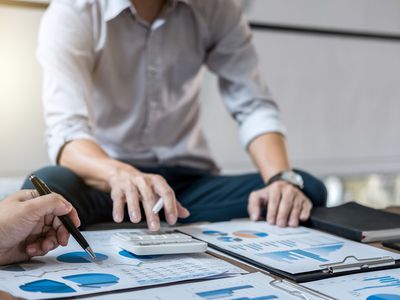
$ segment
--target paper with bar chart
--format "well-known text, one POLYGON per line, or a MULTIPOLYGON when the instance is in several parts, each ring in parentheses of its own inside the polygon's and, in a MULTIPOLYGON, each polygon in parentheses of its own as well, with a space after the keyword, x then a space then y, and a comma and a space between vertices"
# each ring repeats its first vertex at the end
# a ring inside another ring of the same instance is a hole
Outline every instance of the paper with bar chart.
POLYGON ((280 228, 276 226, 269 225, 265 222, 237 221, 223 222, 180 228, 180 231, 219 247, 221 249, 229 251, 270 267, 294 274, 325 269, 323 265, 333 263, 340 262, 348 256, 357 256, 358 259, 363 259, 389 256, 395 259, 400 259, 400 254, 398 254, 341 238, 336 236, 311 229, 303 227, 291 228, 280 228))
POLYGON ((351 299, 374 300, 400 300, 400 269, 392 269, 373 272, 363 273, 338 277, 311 282, 302 284, 302 285, 312 289, 320 291, 320 292, 337 299, 351 299))
POLYGON ((67 247, 60 247, 43 257, 36 258, 30 262, 0 267, 0 289, 17 296, 29 299, 39 299, 76 296, 86 294, 115 290, 197 279, 231 276, 246 272, 230 264, 205 254, 149 256, 137 256, 129 252, 114 247, 110 240, 112 234, 121 230, 115 231, 82 232, 96 253, 97 259, 95 264, 72 238, 67 247))
MULTIPOLYGON (((277 300, 302 299, 315 300, 320 298, 309 293, 304 290, 297 290, 293 293, 293 289, 286 291, 277 287, 273 283, 274 279, 267 275, 259 273, 244 275, 226 279, 220 279, 209 281, 179 285, 126 293, 118 294, 118 300, 174 300, 178 299, 195 300, 232 300, 236 299, 247 300, 277 300)), ((110 299, 110 295, 100 296, 102 297, 90 298, 86 300, 106 300, 110 299)))

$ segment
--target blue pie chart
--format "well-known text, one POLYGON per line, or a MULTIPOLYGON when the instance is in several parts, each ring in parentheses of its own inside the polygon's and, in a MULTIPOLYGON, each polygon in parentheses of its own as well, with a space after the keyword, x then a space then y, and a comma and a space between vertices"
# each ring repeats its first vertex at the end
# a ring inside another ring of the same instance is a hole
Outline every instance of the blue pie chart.
MULTIPOLYGON (((61 262, 70 263, 91 263, 93 262, 87 253, 83 251, 79 251, 77 252, 72 252, 61 255, 57 257, 57 260, 61 262)), ((109 256, 99 253, 95 253, 96 255, 96 261, 103 261, 109 258, 107 257, 109 256)))
POLYGON ((241 231, 237 231, 233 232, 233 235, 243 238, 254 238, 267 237, 268 235, 268 233, 258 231, 248 230, 239 230, 241 231))
POLYGON ((120 255, 127 258, 135 259, 140 260, 145 259, 143 260, 149 259, 153 259, 160 256, 161 255, 137 255, 128 251, 124 250, 122 250, 119 252, 119 256, 120 255))
POLYGON ((204 230, 202 233, 206 235, 215 236, 226 236, 227 234, 228 233, 220 232, 222 231, 212 230, 204 230))
POLYGON ((220 236, 222 237, 218 237, 217 240, 224 242, 239 242, 243 240, 239 238, 236 238, 228 236, 220 236))
POLYGON ((41 280, 30 282, 20 286, 19 288, 24 291, 29 292, 53 293, 71 293, 76 292, 74 289, 64 283, 51 280, 43 279, 45 280, 41 280))
POLYGON ((67 276, 63 277, 63 279, 71 281, 77 283, 80 287, 93 289, 94 288, 100 288, 110 286, 118 283, 120 278, 111 274, 101 273, 85 273, 83 274, 79 274, 67 276))
POLYGON ((366 300, 400 300, 400 294, 375 294, 366 298, 366 300))

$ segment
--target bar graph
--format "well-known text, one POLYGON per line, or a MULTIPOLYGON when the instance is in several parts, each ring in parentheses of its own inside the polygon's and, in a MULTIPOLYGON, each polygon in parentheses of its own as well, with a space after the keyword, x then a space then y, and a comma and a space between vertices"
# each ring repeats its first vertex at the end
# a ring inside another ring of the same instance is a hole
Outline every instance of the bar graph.
POLYGON ((244 286, 239 286, 228 288, 213 290, 201 292, 196 293, 196 295, 200 296, 200 297, 208 300, 215 299, 219 299, 223 297, 230 297, 234 295, 235 291, 252 288, 254 287, 250 285, 242 285, 244 286))
POLYGON ((268 235, 268 233, 259 231, 249 230, 239 230, 241 231, 237 231, 233 232, 233 235, 238 237, 245 238, 254 238, 267 237, 268 235))
POLYGON ((281 262, 292 263, 303 260, 308 259, 314 260, 320 262, 328 262, 330 258, 327 258, 331 253, 340 249, 343 247, 343 244, 338 244, 334 245, 327 246, 317 247, 306 249, 297 249, 281 251, 270 252, 258 254, 261 256, 277 261, 281 262))
POLYGON ((211 236, 225 236, 229 234, 220 231, 214 230, 205 230, 201 232, 203 233, 202 234, 208 235, 211 236))
POLYGON ((279 262, 283 262, 290 263, 290 264, 297 261, 306 259, 306 258, 315 260, 321 262, 327 262, 328 260, 310 252, 299 249, 295 249, 297 250, 279 251, 261 254, 260 255, 279 262))
POLYGON ((371 283, 371 285, 364 286, 361 288, 356 289, 353 291, 362 291, 372 289, 390 287, 399 287, 400 289, 400 278, 396 278, 392 276, 381 276, 379 277, 372 277, 366 278, 362 281, 366 283, 371 283))
POLYGON ((370 295, 370 296, 365 299, 367 300, 400 300, 400 295, 392 294, 373 294, 375 295, 370 295))
POLYGON ((236 242, 240 242, 243 240, 239 238, 236 238, 228 236, 220 236, 222 237, 218 237, 217 240, 224 242, 229 242, 227 243, 236 242))
POLYGON ((385 270, 368 272, 342 276, 305 283, 303 285, 307 287, 318 291, 336 299, 348 299, 371 300, 400 300, 400 269, 397 268, 385 270))
POLYGON ((231 299, 231 297, 239 297, 236 299, 247 300, 263 300, 278 299, 277 295, 272 295, 258 296, 254 298, 244 297, 240 295, 235 295, 241 291, 249 289, 254 289, 254 286, 250 285, 239 285, 241 286, 236 286, 227 288, 211 290, 199 292, 196 293, 196 295, 202 298, 207 300, 222 299, 231 299))

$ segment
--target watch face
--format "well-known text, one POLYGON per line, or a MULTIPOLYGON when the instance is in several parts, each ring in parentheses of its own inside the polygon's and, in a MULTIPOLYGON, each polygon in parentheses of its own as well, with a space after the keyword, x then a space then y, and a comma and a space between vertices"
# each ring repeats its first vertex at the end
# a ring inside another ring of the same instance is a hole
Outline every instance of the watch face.
POLYGON ((303 178, 298 174, 292 171, 290 171, 282 173, 282 179, 288 182, 301 188, 303 188, 304 182, 303 183, 303 178))

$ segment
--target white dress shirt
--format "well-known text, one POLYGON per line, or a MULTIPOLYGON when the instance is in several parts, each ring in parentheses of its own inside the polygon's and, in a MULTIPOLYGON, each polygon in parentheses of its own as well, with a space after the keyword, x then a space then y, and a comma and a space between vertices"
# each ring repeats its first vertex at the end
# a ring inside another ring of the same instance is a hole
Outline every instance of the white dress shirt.
POLYGON ((130 0, 53 0, 43 18, 39 35, 38 58, 43 69, 44 79, 43 94, 49 154, 52 161, 56 162, 60 151, 65 143, 79 139, 88 139, 97 142, 111 157, 143 166, 163 166, 180 165, 214 170, 215 166, 203 134, 199 118, 200 108, 198 98, 205 66, 219 77, 219 85, 226 106, 239 125, 239 134, 244 148, 256 137, 267 132, 285 133, 277 107, 260 77, 256 53, 251 41, 251 33, 236 2, 231 0, 171 0, 161 15, 151 24, 140 18, 130 0))

